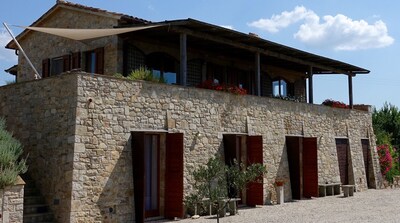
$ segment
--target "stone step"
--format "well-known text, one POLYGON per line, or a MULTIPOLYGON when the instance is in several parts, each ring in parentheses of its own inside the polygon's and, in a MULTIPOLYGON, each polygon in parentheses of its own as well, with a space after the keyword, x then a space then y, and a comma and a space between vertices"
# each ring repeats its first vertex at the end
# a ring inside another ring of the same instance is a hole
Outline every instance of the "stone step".
POLYGON ((53 214, 49 213, 37 213, 35 214, 24 214, 24 216, 23 223, 38 223, 53 222, 54 219, 53 214))
POLYGON ((27 204, 29 205, 24 205, 24 214, 30 214, 41 213, 45 213, 49 212, 49 206, 45 204, 27 204))
POLYGON ((25 182, 24 193, 24 214, 23 223, 54 223, 54 216, 51 212, 49 206, 45 202, 44 198, 41 194, 39 189, 37 189, 35 182, 28 174, 24 174, 23 178, 25 182))

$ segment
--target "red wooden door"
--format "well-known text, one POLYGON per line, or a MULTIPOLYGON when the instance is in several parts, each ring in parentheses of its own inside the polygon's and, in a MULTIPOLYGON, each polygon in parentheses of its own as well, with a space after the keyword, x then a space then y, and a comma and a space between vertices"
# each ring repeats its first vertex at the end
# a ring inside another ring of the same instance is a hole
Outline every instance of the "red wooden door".
POLYGON ((306 197, 318 197, 318 168, 317 145, 317 139, 315 138, 303 138, 303 150, 302 154, 303 160, 302 165, 303 163, 303 196, 306 197))
POLYGON ((300 138, 298 137, 286 137, 286 144, 288 160, 289 165, 290 179, 292 195, 292 199, 301 199, 301 192, 300 187, 301 189, 300 178, 300 149, 300 138))
POLYGON ((348 164, 349 166, 348 159, 348 149, 349 151, 348 144, 348 140, 346 139, 336 139, 336 146, 337 150, 338 162, 340 174, 341 183, 346 186, 349 182, 348 171, 349 171, 348 164))
POLYGON ((144 132, 133 132, 132 135, 132 157, 133 175, 134 193, 135 215, 135 220, 139 223, 144 222, 145 216, 145 198, 144 200, 145 192, 145 166, 144 159, 145 161, 144 154, 144 132))
MULTIPOLYGON (((248 162, 247 165, 256 164, 256 163, 263 164, 263 147, 262 136, 248 136, 247 139, 247 158, 248 162)), ((247 205, 252 206, 259 205, 263 205, 264 201, 263 190, 262 176, 257 180, 262 182, 253 182, 249 183, 247 188, 246 195, 246 199, 247 205)))
POLYGON ((173 133, 171 134, 167 134, 166 147, 166 159, 165 182, 165 217, 172 219, 176 217, 183 218, 184 214, 183 201, 183 150, 183 133, 173 133))

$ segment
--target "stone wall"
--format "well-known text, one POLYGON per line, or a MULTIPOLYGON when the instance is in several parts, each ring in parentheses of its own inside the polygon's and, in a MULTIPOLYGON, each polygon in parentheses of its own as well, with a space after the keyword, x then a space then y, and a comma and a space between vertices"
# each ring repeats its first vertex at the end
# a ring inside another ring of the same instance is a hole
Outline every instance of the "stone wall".
POLYGON ((75 140, 76 93, 76 79, 72 76, 66 75, 43 79, 38 81, 31 81, 4 86, 0 87, 0 115, 6 118, 8 129, 23 144, 25 153, 28 154, 28 174, 32 177, 56 215, 56 219, 60 222, 69 222, 69 213, 71 202, 72 170, 74 144, 75 140))
MULTIPOLYGON (((212 156, 223 151, 223 133, 235 133, 263 136, 263 159, 268 171, 264 180, 265 200, 274 199, 273 186, 276 177, 282 178, 289 182, 288 162, 284 136, 293 135, 318 138, 318 175, 320 183, 340 181, 335 142, 335 137, 345 137, 349 139, 355 183, 359 191, 366 189, 366 180, 360 139, 369 139, 373 154, 373 165, 375 182, 379 184, 381 179, 375 146, 375 138, 372 130, 371 113, 356 110, 340 109, 263 97, 237 95, 209 90, 153 83, 128 81, 105 76, 72 73, 35 81, 0 87, 0 115, 6 116, 9 128, 29 152, 30 172, 44 193, 59 222, 134 222, 131 131, 163 131, 184 133, 184 181, 185 195, 191 191, 193 180, 190 173, 193 169, 204 163, 212 156)), ((290 184, 285 184, 285 200, 291 200, 290 184)))
MULTIPOLYGON (((74 156, 75 164, 74 175, 81 178, 74 178, 73 189, 73 202, 78 202, 71 219, 100 220, 110 217, 105 214, 109 207, 116 207, 120 222, 132 221, 132 180, 130 138, 131 131, 140 130, 179 132, 184 133, 185 152, 184 157, 184 179, 185 193, 190 192, 193 180, 190 173, 194 168, 206 162, 209 157, 223 150, 222 137, 224 133, 238 133, 263 136, 264 162, 269 171, 264 181, 266 194, 277 176, 289 180, 288 164, 285 143, 285 135, 301 135, 307 137, 318 137, 318 148, 319 182, 340 182, 336 151, 335 137, 345 137, 349 139, 355 183, 358 191, 366 189, 366 180, 360 140, 366 138, 370 139, 371 148, 375 148, 375 140, 373 134, 370 113, 353 110, 329 108, 325 106, 304 104, 269 98, 236 95, 201 89, 142 82, 132 82, 101 76, 78 75, 78 84, 77 133, 81 138, 77 140, 77 147, 82 148, 74 156), (88 184, 85 179, 95 179, 88 184)), ((284 189, 289 192, 285 194, 287 200, 291 199, 289 183, 284 189)), ((379 176, 377 162, 374 158, 375 176, 379 176)), ((376 158, 376 149, 372 154, 376 158)))
POLYGON ((24 182, 19 176, 16 184, 12 186, 8 186, 3 189, 0 189, 0 223, 23 223, 23 203, 24 191, 24 182))
MULTIPOLYGON (((75 52, 83 52, 96 49, 100 47, 104 47, 104 74, 112 75, 118 72, 122 74, 122 48, 119 43, 118 36, 112 36, 86 42, 82 42, 39 32, 30 31, 27 36, 20 40, 20 44, 40 74, 42 74, 42 59, 59 57, 65 55, 75 52)), ((49 27, 66 28, 112 28, 118 24, 118 19, 96 15, 92 13, 85 12, 81 10, 73 10, 64 8, 60 8, 57 12, 47 18, 37 26, 49 27)), ((19 82, 34 79, 34 72, 20 52, 18 60, 18 76, 17 78, 19 82)), ((84 55, 82 55, 81 62, 84 62, 84 55)), ((82 63, 83 69, 86 65, 82 63)))

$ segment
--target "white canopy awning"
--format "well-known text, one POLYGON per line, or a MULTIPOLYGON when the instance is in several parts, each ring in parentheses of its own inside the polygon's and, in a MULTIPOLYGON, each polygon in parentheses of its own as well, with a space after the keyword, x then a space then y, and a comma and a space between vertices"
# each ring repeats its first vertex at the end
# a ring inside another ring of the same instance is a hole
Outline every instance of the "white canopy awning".
POLYGON ((149 25, 147 26, 134 27, 124 28, 100 29, 80 29, 58 28, 36 27, 27 27, 19 26, 19 27, 35 31, 46 33, 79 41, 103 37, 120 34, 130 32, 146 29, 162 26, 160 25, 149 25))

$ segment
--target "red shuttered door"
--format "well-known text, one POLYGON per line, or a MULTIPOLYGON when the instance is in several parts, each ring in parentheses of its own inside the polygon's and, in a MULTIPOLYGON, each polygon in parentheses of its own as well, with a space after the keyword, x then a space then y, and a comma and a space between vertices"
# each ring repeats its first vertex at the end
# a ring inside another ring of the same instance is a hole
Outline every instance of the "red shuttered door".
POLYGON ((171 219, 177 217, 182 219, 184 215, 183 200, 183 133, 174 133, 172 134, 167 134, 166 147, 166 159, 165 182, 165 217, 171 219))
POLYGON ((308 198, 313 197, 317 197, 319 196, 318 191, 318 173, 317 140, 316 138, 303 138, 303 192, 303 196, 308 198))
MULTIPOLYGON (((262 136, 248 136, 247 139, 247 155, 248 165, 254 164, 257 163, 263 164, 263 147, 262 136)), ((248 184, 248 187, 246 193, 247 201, 246 201, 248 206, 263 205, 264 201, 263 192, 263 188, 262 177, 260 177, 261 182, 252 182, 248 184)))

